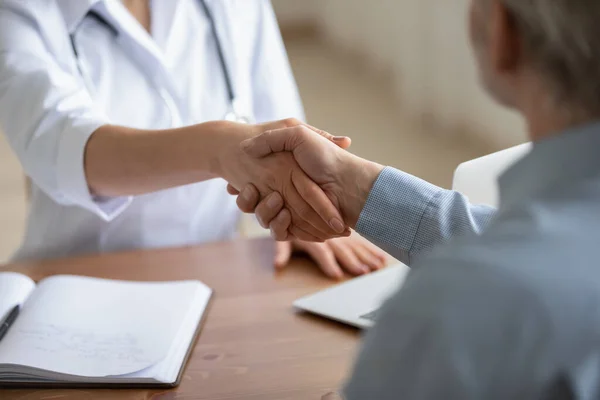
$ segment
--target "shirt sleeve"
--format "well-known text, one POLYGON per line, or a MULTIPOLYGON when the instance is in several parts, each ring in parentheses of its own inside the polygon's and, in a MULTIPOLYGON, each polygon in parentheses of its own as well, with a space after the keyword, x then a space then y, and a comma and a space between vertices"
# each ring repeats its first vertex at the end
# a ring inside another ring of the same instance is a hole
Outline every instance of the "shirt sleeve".
MULTIPOLYGON (((50 50, 53 38, 43 36, 40 30, 40 22, 6 8, 0 7, 0 127, 19 159, 24 170, 34 183, 56 202, 62 205, 82 207, 106 220, 114 218, 127 207, 132 198, 102 198, 92 195, 87 184, 84 167, 84 154, 88 139, 98 128, 108 123, 107 117, 96 108, 80 77, 65 67, 64 59, 60 59, 50 50)), ((61 36, 61 25, 54 28, 56 36, 68 42, 68 35, 61 36)))
POLYGON ((304 111, 298 90, 287 55, 273 8, 269 0, 258 0, 260 9, 258 15, 258 30, 255 44, 252 71, 254 101, 254 112, 257 122, 264 122, 283 119, 292 117, 304 121, 305 117, 304 111))
POLYGON ((412 271, 401 290, 385 304, 375 325, 367 334, 352 375, 345 387, 345 400, 448 399, 498 399, 537 398, 535 391, 543 387, 544 377, 541 371, 548 371, 543 351, 551 346, 550 338, 544 333, 552 330, 546 314, 536 298, 516 283, 514 278, 481 265, 468 264, 466 257, 455 262, 447 258, 427 263, 412 271))
POLYGON ((388 167, 383 170, 376 182, 361 213, 356 229, 362 235, 408 265, 412 263, 414 257, 453 237, 471 234, 480 234, 490 222, 497 211, 492 207, 470 204, 466 197, 457 192, 442 189, 423 180, 398 170, 388 167))

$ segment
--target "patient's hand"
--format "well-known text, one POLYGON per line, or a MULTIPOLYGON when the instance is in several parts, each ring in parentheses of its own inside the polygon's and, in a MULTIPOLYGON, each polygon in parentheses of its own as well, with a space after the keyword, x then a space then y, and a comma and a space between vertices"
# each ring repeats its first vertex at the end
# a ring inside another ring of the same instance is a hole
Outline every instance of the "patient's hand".
POLYGON ((253 157, 245 152, 240 146, 234 146, 221 157, 225 160, 221 164, 221 176, 228 181, 233 188, 239 189, 253 182, 262 199, 271 193, 276 192, 282 195, 290 220, 290 233, 295 237, 302 240, 320 242, 332 237, 349 236, 351 231, 342 223, 343 219, 339 211, 339 205, 335 199, 328 197, 319 185, 313 182, 299 166, 291 153, 281 152, 261 158, 253 157))
MULTIPOLYGON (((354 227, 357 221, 375 181, 383 169, 382 166, 355 156, 336 145, 338 139, 324 132, 316 133, 315 131, 302 126, 279 129, 266 132, 243 143, 244 152, 258 160, 271 157, 278 154, 293 154, 295 160, 302 169, 321 189, 303 190, 303 197, 311 204, 320 202, 322 200, 311 200, 314 194, 321 196, 323 191, 339 210, 347 227, 354 227)), ((271 193, 266 200, 264 191, 260 191, 260 196, 252 196, 253 187, 249 185, 244 188, 236 203, 243 212, 255 212, 264 227, 269 227, 274 238, 278 240, 287 240, 297 237, 295 222, 304 219, 302 215, 290 218, 288 210, 280 204, 282 199, 278 199, 279 193, 271 193)), ((229 192, 235 194, 234 189, 229 192)))

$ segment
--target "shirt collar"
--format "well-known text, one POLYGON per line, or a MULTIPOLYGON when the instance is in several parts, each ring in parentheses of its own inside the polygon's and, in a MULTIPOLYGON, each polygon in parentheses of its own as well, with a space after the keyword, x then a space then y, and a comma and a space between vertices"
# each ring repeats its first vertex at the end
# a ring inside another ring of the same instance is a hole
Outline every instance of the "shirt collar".
POLYGON ((103 0, 58 0, 57 2, 62 14, 69 33, 72 34, 91 9, 98 3, 103 0))
POLYGON ((596 176, 600 176, 600 122, 571 129, 553 137, 534 143, 532 151, 503 174, 499 179, 500 199, 501 205, 504 209, 511 204, 531 198, 535 195, 558 186, 564 186, 571 182, 596 176))

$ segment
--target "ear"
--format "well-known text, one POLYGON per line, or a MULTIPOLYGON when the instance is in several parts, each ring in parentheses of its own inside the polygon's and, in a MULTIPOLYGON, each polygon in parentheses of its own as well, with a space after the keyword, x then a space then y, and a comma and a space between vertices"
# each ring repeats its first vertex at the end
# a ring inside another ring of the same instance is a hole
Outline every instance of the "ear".
POLYGON ((491 61, 491 67, 499 73, 504 73, 516 70, 521 62, 522 54, 522 48, 518 26, 512 12, 499 0, 492 0, 492 5, 490 9, 489 46, 491 61))

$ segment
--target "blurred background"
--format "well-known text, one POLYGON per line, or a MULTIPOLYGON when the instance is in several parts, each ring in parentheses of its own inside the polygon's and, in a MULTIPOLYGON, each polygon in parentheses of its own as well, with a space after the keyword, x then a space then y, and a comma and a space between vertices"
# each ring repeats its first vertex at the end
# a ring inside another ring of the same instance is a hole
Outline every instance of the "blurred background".
MULTIPOLYGON (((517 116, 492 103, 478 86, 474 63, 468 44, 466 24, 468 0, 272 0, 275 8, 310 123, 333 133, 352 136, 354 153, 404 170, 443 187, 450 187, 454 168, 461 162, 524 142, 525 138, 524 126, 517 116)), ((6 261, 19 244, 23 233, 26 210, 25 183, 19 164, 2 136, 0 140, 0 237, 0 262, 6 261)))

